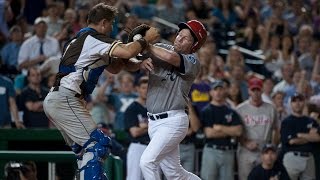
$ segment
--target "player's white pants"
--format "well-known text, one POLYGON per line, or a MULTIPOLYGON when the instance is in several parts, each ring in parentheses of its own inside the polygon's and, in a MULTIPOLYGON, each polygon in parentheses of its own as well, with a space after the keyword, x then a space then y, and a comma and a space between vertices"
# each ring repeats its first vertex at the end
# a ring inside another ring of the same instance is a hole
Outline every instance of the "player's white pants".
POLYGON ((188 128, 189 124, 189 120, 187 115, 184 110, 174 111, 168 111, 169 117, 164 119, 154 120, 149 119, 149 125, 148 132, 151 140, 148 146, 144 152, 141 158, 140 162, 140 166, 145 180, 160 180, 159 165, 168 180, 200 180, 200 178, 193 174, 187 171, 182 167, 180 163, 179 148, 179 143, 183 140, 186 135, 188 128))
POLYGON ((129 146, 127 156, 127 175, 126 180, 143 180, 143 176, 139 165, 140 161, 140 159, 143 153, 147 146, 147 145, 136 143, 131 143, 129 146))

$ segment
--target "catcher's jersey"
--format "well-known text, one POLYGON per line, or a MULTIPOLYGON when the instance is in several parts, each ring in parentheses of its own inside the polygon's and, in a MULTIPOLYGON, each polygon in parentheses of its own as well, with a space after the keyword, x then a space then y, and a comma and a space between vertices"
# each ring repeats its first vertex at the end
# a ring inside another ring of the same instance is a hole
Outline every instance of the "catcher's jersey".
POLYGON ((74 42, 71 41, 70 45, 66 49, 63 55, 62 60, 59 66, 59 72, 68 74, 63 77, 60 82, 60 86, 73 90, 80 94, 91 94, 93 90, 97 83, 99 77, 105 68, 107 66, 111 63, 111 59, 110 55, 115 46, 121 42, 113 40, 102 34, 97 33, 96 31, 89 28, 83 28, 79 33, 84 30, 84 33, 74 40, 74 42), (72 62, 76 62, 73 66, 72 62))
MULTIPOLYGON (((149 82, 147 98, 146 104, 148 112, 153 113, 153 114, 167 111, 172 110, 177 110, 186 109, 188 100, 188 96, 191 86, 193 82, 200 70, 200 64, 198 59, 195 54, 180 54, 181 60, 181 64, 180 68, 177 68, 167 62, 163 61, 156 57, 151 55, 152 61, 154 66, 154 70, 150 73, 149 78, 149 82)), ((174 50, 174 46, 160 43, 157 46, 170 50, 174 50)))

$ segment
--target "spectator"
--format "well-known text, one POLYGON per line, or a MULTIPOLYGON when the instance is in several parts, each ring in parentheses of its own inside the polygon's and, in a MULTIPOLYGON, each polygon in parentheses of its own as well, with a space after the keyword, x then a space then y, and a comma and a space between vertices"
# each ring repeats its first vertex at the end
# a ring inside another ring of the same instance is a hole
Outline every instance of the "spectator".
POLYGON ((134 5, 131 10, 131 13, 135 15, 143 22, 150 23, 150 22, 155 15, 156 14, 156 10, 154 5, 148 3, 148 0, 140 0, 138 4, 134 5))
POLYGON ((245 77, 245 66, 241 64, 237 65, 239 66, 233 66, 230 71, 231 75, 230 81, 238 83, 240 87, 240 91, 242 99, 244 100, 248 99, 249 96, 248 91, 248 86, 245 77))
POLYGON ((311 82, 310 82, 315 95, 320 94, 320 53, 316 58, 315 64, 313 68, 311 82))
POLYGON ((204 131, 206 138, 206 142, 205 146, 203 150, 202 158, 201 171, 201 178, 205 180, 217 180, 215 179, 226 180, 224 179, 232 180, 234 176, 235 151, 237 142, 236 138, 242 135, 242 128, 240 116, 233 110, 225 105, 225 90, 223 81, 218 80, 211 84, 211 88, 210 95, 212 99, 210 103, 201 113, 201 119, 204 127, 204 131))
POLYGON ((302 0, 296 0, 292 1, 288 1, 288 2, 290 6, 287 8, 288 10, 284 16, 284 19, 287 23, 288 29, 291 34, 297 34, 298 30, 298 28, 304 25, 305 24, 311 24, 312 22, 309 11, 311 11, 305 4, 302 0))
POLYGON ((116 91, 114 88, 116 81, 115 75, 108 72, 109 71, 104 71, 100 77, 99 78, 98 84, 95 88, 91 96, 93 101, 93 107, 90 113, 91 114, 93 119, 96 123, 103 122, 113 127, 114 121, 114 112, 112 108, 113 107, 108 106, 107 102, 108 100, 108 95, 116 91))
POLYGON ((275 1, 274 6, 272 6, 272 14, 266 22, 264 23, 266 27, 266 33, 278 34, 276 35, 281 36, 284 35, 282 34, 288 33, 288 28, 286 22, 286 21, 284 18, 284 16, 286 8, 285 3, 283 0, 278 0, 280 1, 275 1))
MULTIPOLYGON (((156 16, 170 22, 174 24, 177 24, 184 21, 185 20, 184 11, 184 6, 182 5, 177 5, 172 2, 172 0, 158 0, 156 6, 156 16)), ((162 25, 161 27, 163 28, 162 25)), ((170 32, 165 32, 168 33, 170 32)))
POLYGON ((248 180, 290 180, 289 176, 286 170, 282 164, 282 163, 277 162, 277 156, 276 147, 271 144, 267 144, 263 147, 260 158, 262 163, 253 168, 248 177, 248 180))
POLYGON ((77 14, 75 10, 70 8, 68 8, 64 13, 64 21, 69 23, 71 26, 71 27, 73 34, 74 34, 80 30, 81 28, 79 24, 77 22, 77 14))
POLYGON ((49 90, 41 85, 41 76, 39 68, 35 67, 31 67, 28 71, 27 77, 28 81, 28 86, 21 92, 22 103, 24 107, 23 112, 23 119, 24 123, 27 128, 48 128, 49 126, 49 121, 43 110, 43 101, 49 91, 49 90))
POLYGON ((273 76, 278 79, 280 79, 282 78, 281 67, 285 64, 289 63, 293 65, 294 69, 298 68, 299 66, 299 64, 293 50, 294 50, 294 44, 292 36, 288 35, 284 35, 282 38, 281 43, 281 50, 274 49, 271 53, 272 59, 270 62, 268 62, 266 67, 272 72, 275 74, 273 76))
MULTIPOLYGON (((119 130, 124 130, 125 126, 124 125, 124 113, 128 107, 132 102, 134 102, 137 97, 137 96, 134 92, 134 86, 133 88, 134 79, 132 75, 126 72, 123 72, 123 73, 119 75, 120 89, 119 87, 120 92, 118 93, 111 93, 108 97, 108 104, 110 104, 114 109, 116 113, 114 124, 114 129, 119 130)), ((104 91, 105 90, 101 91, 104 92, 104 91)))
POLYGON ((21 1, 21 15, 22 13, 25 18, 26 16, 27 23, 32 26, 35 20, 36 19, 41 16, 47 5, 47 1, 45 0, 24 0, 26 1, 21 1))
POLYGON ((224 73, 226 78, 230 78, 232 77, 231 72, 231 68, 232 70, 234 66, 238 66, 240 65, 245 67, 245 72, 246 74, 250 72, 252 70, 247 66, 246 65, 244 61, 244 58, 240 51, 239 51, 237 47, 233 46, 229 48, 229 51, 226 58, 226 63, 224 69, 224 73))
POLYGON ((232 28, 235 27, 237 20, 238 16, 236 12, 235 13, 234 5, 232 0, 219 0, 218 3, 217 7, 212 10, 212 14, 214 17, 214 22, 217 23, 221 24, 223 26, 228 28, 232 28))
POLYGON ((87 21, 88 13, 90 9, 88 5, 84 4, 84 5, 79 6, 78 11, 78 18, 77 23, 80 27, 80 29, 85 28, 87 25, 87 21))
MULTIPOLYGON (((305 179, 315 179, 315 169, 314 158, 311 152, 312 152, 314 144, 311 143, 312 139, 310 136, 319 126, 315 120, 309 117, 303 115, 303 110, 305 99, 303 95, 296 93, 291 98, 291 104, 292 114, 282 121, 280 133, 281 133, 282 152, 284 152, 283 163, 289 175, 292 180, 297 180, 298 178, 305 179)), ((315 141, 319 142, 320 138, 315 141)))
POLYGON ((301 69, 306 71, 307 73, 306 79, 309 80, 310 80, 312 71, 313 69, 315 58, 314 60, 311 54, 310 41, 311 43, 311 36, 306 35, 304 36, 299 36, 298 43, 298 49, 297 54, 298 52, 298 59, 299 65, 301 69))
POLYGON ((284 103, 287 104, 290 96, 296 91, 296 87, 294 83, 293 82, 293 78, 294 68, 292 64, 284 64, 281 68, 282 76, 282 80, 274 86, 273 91, 273 92, 277 92, 280 91, 285 93, 285 96, 284 103))
POLYGON ((240 89, 240 86, 238 82, 235 82, 231 81, 230 85, 227 90, 228 91, 227 93, 227 97, 226 101, 230 106, 232 109, 236 109, 236 108, 239 104, 243 102, 243 100, 240 89))
POLYGON ((2 0, 0 3, 0 32, 2 32, 5 38, 5 39, 9 37, 9 31, 8 27, 7 22, 10 21, 13 16, 13 14, 10 5, 10 1, 8 0, 2 0))
POLYGON ((271 95, 274 85, 274 83, 272 79, 270 78, 266 78, 268 79, 265 79, 263 83, 263 87, 262 100, 265 102, 272 104, 272 99, 271 95))
POLYGON ((276 109, 277 113, 278 125, 279 129, 280 129, 282 121, 288 116, 288 113, 286 107, 284 105, 284 100, 285 94, 283 92, 279 91, 272 93, 272 102, 274 105, 276 109))
POLYGON ((24 41, 21 47, 19 52, 18 61, 19 69, 23 69, 23 74, 25 75, 27 69, 32 66, 39 65, 43 63, 50 58, 60 58, 61 54, 60 48, 57 40, 49 36, 46 36, 47 28, 47 23, 45 19, 41 17, 40 17, 35 20, 35 35, 24 41))
POLYGON ((23 35, 20 27, 18 26, 13 26, 10 30, 10 39, 11 41, 5 44, 1 51, 1 58, 4 65, 6 65, 7 69, 12 71, 17 72, 17 67, 18 69, 17 63, 18 65, 18 55, 23 39, 23 35))
POLYGON ((237 108, 237 112, 241 115, 244 126, 244 131, 243 135, 240 140, 240 145, 238 148, 238 161, 239 179, 242 180, 246 179, 254 166, 261 161, 259 157, 264 144, 272 142, 276 142, 278 129, 277 128, 277 116, 276 111, 272 104, 267 103, 262 101, 262 97, 261 97, 263 85, 263 81, 259 79, 254 77, 249 80, 249 89, 250 98, 241 104, 237 108))
POLYGON ((47 6, 48 16, 46 17, 47 27, 48 27, 47 30, 46 35, 49 36, 54 37, 61 31, 63 23, 63 21, 59 16, 58 7, 56 3, 52 3, 47 6))
POLYGON ((129 31, 136 27, 137 26, 138 26, 139 21, 137 17, 138 16, 132 15, 130 15, 126 18, 123 30, 119 32, 118 36, 117 34, 117 39, 119 39, 123 42, 127 42, 128 40, 128 31, 129 31))
POLYGON ((195 80, 191 86, 190 93, 189 92, 190 100, 197 116, 199 116, 202 110, 210 101, 210 96, 209 91, 210 93, 210 87, 208 83, 208 82, 205 81, 203 76, 204 76, 205 67, 203 66, 202 65, 200 71, 195 80))
POLYGON ((1 116, 0 117, 0 128, 11 128, 11 124, 12 120, 14 122, 16 127, 20 129, 20 128, 24 128, 24 126, 21 119, 20 119, 18 114, 18 110, 15 99, 15 92, 11 80, 7 78, 4 76, 0 75, 0 107, 1 105, 0 112, 1 116))
POLYGON ((129 105, 124 114, 125 124, 125 129, 129 132, 130 144, 128 149, 127 158, 127 180, 143 180, 143 176, 139 165, 141 156, 144 151, 147 147, 150 141, 148 134, 148 123, 147 110, 145 106, 147 94, 148 82, 148 77, 142 77, 139 81, 137 88, 139 95, 138 99, 129 105))

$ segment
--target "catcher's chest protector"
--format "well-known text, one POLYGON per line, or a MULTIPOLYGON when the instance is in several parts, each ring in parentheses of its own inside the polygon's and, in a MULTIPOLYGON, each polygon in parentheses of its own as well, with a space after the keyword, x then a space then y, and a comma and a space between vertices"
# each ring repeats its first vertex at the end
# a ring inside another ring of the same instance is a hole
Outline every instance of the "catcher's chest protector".
MULTIPOLYGON (((65 48, 64 46, 63 54, 61 58, 61 61, 59 65, 59 71, 56 76, 56 80, 54 86, 59 86, 62 78, 72 72, 76 71, 75 65, 82 51, 84 44, 85 41, 88 35, 92 36, 92 37, 104 42, 112 44, 115 41, 103 34, 99 33, 95 30, 91 28, 87 27, 79 31, 75 37, 66 43, 65 48)), ((82 92, 83 95, 87 95, 91 93, 91 87, 89 91, 85 84, 81 84, 81 88, 82 92)), ((83 67, 84 71, 90 67, 83 67)), ((111 58, 109 58, 109 63, 111 62, 111 58)), ((99 62, 99 60, 98 60, 92 64, 99 62)))

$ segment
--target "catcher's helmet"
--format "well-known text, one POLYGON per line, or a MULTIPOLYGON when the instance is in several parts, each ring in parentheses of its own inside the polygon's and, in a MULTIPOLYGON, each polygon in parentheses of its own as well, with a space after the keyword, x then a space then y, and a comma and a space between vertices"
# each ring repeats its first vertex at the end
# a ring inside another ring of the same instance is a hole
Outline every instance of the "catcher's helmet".
POLYGON ((184 22, 179 24, 178 27, 179 27, 179 31, 186 28, 190 29, 191 33, 193 34, 196 39, 196 41, 192 48, 192 52, 194 52, 198 50, 205 42, 207 37, 207 33, 206 29, 202 23, 197 20, 191 20, 185 23, 184 22))

